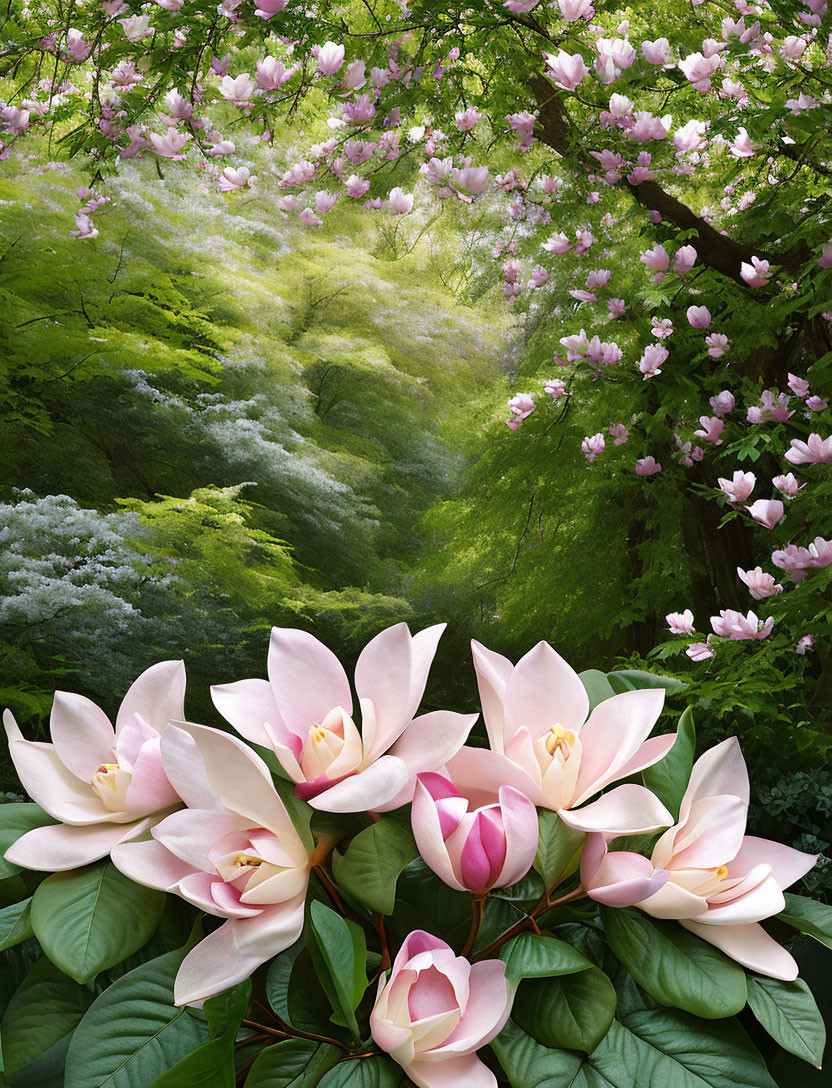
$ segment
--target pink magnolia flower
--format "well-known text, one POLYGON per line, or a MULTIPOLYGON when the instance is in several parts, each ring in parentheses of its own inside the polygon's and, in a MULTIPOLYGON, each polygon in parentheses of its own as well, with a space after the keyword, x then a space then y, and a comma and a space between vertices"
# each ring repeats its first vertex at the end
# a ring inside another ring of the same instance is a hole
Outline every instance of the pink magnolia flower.
POLYGON ((512 430, 517 430, 524 420, 534 411, 535 405, 533 398, 528 394, 520 393, 511 398, 508 402, 509 409, 512 414, 512 418, 505 424, 512 430))
POLYGON ((603 433, 599 432, 594 435, 585 437, 582 441, 581 445, 581 449, 588 463, 592 463, 605 449, 605 441, 603 433))
POLYGON ((794 465, 827 463, 832 460, 832 435, 822 440, 819 434, 811 433, 806 443, 796 439, 791 440, 790 449, 785 454, 785 459, 794 465))
POLYGON ((288 0, 255 0, 255 10, 254 14, 265 21, 268 21, 285 8, 288 0))
POLYGON ((75 211, 74 216, 77 229, 69 233, 78 240, 95 238, 100 234, 89 215, 82 211, 75 211))
POLYGON ((742 262, 740 272, 742 279, 751 287, 760 287, 764 286, 768 283, 772 273, 771 272, 770 263, 766 260, 752 256, 750 263, 746 262, 742 262))
POLYGON ((792 472, 784 475, 779 475, 773 478, 772 483, 786 498, 793 499, 807 484, 800 485, 792 472))
POLYGON ((721 435, 724 429, 724 421, 716 416, 710 417, 702 415, 699 420, 701 429, 694 431, 695 436, 719 446, 722 442, 721 435))
POLYGON ((795 652, 799 655, 803 656, 810 650, 814 649, 814 634, 808 633, 800 638, 795 648, 795 652))
POLYGON ((247 186, 256 185, 258 179, 256 175, 251 175, 250 170, 244 166, 239 168, 227 167, 223 169, 218 180, 218 187, 221 192, 229 192, 238 190, 247 186))
POLYGON ((610 318, 615 319, 622 317, 626 311, 626 302, 622 299, 614 298, 609 300, 607 304, 610 318))
POLYGON ((220 82, 220 92, 223 98, 241 108, 250 106, 256 90, 256 85, 247 72, 235 77, 227 75, 223 76, 220 82))
POLYGON ((659 838, 649 859, 627 851, 609 852, 603 835, 588 838, 581 860, 582 883, 592 898, 612 906, 634 905, 657 918, 678 920, 680 924, 752 971, 771 977, 792 981, 799 972, 792 955, 775 942, 758 923, 785 909, 783 890, 801 878, 816 864, 817 857, 767 839, 745 835, 749 798, 748 775, 737 739, 732 737, 704 753, 695 764, 680 809, 679 821, 659 838))
POLYGON ((709 403, 715 415, 721 417, 732 411, 736 403, 734 395, 728 390, 724 390, 709 399, 709 403))
POLYGON ((328 41, 319 49, 317 56, 317 68, 320 73, 325 76, 329 76, 335 74, 344 63, 345 55, 345 46, 328 41))
POLYGON ((759 600, 774 596, 782 592, 783 587, 777 583, 773 576, 763 571, 758 565, 754 570, 745 571, 740 567, 736 568, 740 579, 749 589, 752 598, 759 600))
POLYGON ((718 485, 731 503, 738 504, 744 503, 751 494, 756 484, 756 477, 754 473, 736 470, 730 480, 726 478, 718 478, 718 485))
POLYGON ((817 395, 806 397, 805 405, 812 411, 818 412, 826 410, 829 406, 829 402, 827 398, 824 398, 817 395))
POLYGON ((354 199, 359 199, 365 195, 370 190, 370 181, 355 174, 351 174, 345 182, 346 191, 348 196, 354 199))
POLYGON ((809 395, 810 387, 809 381, 790 372, 788 375, 788 383, 789 387, 796 396, 802 399, 809 395))
POLYGON ((237 738, 222 731, 188 723, 178 723, 167 730, 161 744, 165 770, 189 806, 149 828, 144 822, 112 851, 116 868, 138 883, 178 895, 207 913, 226 921, 190 951, 181 965, 173 987, 176 1005, 199 1002, 248 978, 258 966, 295 942, 302 930, 311 859, 274 787, 270 773, 263 760, 237 738))
POLYGON ((746 508, 754 520, 768 529, 774 529, 784 516, 784 506, 782 501, 777 499, 768 500, 760 499, 746 508))
POLYGON ((755 150, 755 146, 744 127, 740 127, 734 140, 729 143, 728 148, 732 155, 737 158, 746 158, 753 157, 755 150))
POLYGON ((293 77, 300 67, 297 63, 288 70, 283 62, 272 56, 268 56, 256 62, 256 71, 255 76, 258 88, 263 91, 276 90, 293 77))
POLYGON ((673 334, 674 330, 673 324, 670 318, 659 319, 658 317, 651 317, 651 329, 652 335, 660 339, 666 338, 673 334))
POLYGON ((513 786, 538 806, 556 811, 572 828, 624 833, 656 829, 670 822, 664 807, 650 791, 637 784, 621 785, 588 804, 602 789, 662 759, 673 744, 673 734, 647 739, 661 712, 665 696, 662 689, 646 689, 618 694, 596 706, 587 719, 589 699, 579 677, 548 643, 540 642, 514 666, 509 660, 474 641, 473 652, 490 749, 464 747, 447 762, 447 771, 459 791, 475 806, 495 802, 501 786, 513 786))
POLYGON ((92 44, 85 40, 81 31, 74 28, 70 28, 67 33, 67 37, 66 52, 72 59, 79 63, 84 61, 89 55, 92 49, 92 44))
POLYGON ((591 0, 558 0, 558 6, 564 19, 569 22, 574 22, 581 18, 590 19, 594 14, 594 8, 591 0))
POLYGON ((697 256, 697 250, 691 245, 684 245, 677 250, 674 258, 673 271, 680 275, 684 275, 694 267, 697 256))
POLYGON ((832 541, 828 541, 818 535, 810 545, 809 543, 808 550, 810 557, 809 565, 818 568, 825 568, 832 565, 832 541))
POLYGON ((668 39, 664 38, 660 38, 653 41, 645 41, 641 43, 642 54, 647 62, 654 65, 662 66, 668 63, 670 56, 670 47, 668 39))
POLYGON ((625 444, 629 438, 629 432, 627 428, 624 424, 615 424, 608 427, 608 432, 614 439, 614 445, 619 446, 625 444))
POLYGON ((179 804, 179 797, 165 774, 160 753, 160 740, 170 720, 184 717, 185 670, 182 661, 164 661, 144 671, 129 688, 118 711, 115 731, 105 713, 92 701, 80 695, 59 691, 55 694, 50 721, 51 743, 25 741, 10 711, 5 711, 4 720, 11 758, 23 786, 30 797, 60 823, 32 830, 18 839, 6 853, 7 860, 30 869, 61 871, 86 865, 107 855, 112 847, 144 819, 179 804))
POLYGON ((390 191, 388 198, 388 206, 390 211, 397 215, 404 215, 410 212, 413 206, 414 200, 413 194, 405 193, 402 188, 397 186, 390 191))
POLYGON ((664 247, 660 244, 656 244, 653 249, 643 252, 640 256, 640 260, 650 271, 658 273, 663 273, 668 271, 670 264, 670 259, 668 254, 664 247))
POLYGON ((718 53, 707 57, 703 53, 695 52, 679 61, 679 67, 685 76, 695 89, 706 94, 710 89, 710 79, 717 73, 724 63, 723 59, 718 53))
POLYGON ((719 358, 729 350, 730 346, 730 340, 725 334, 717 333, 712 333, 706 337, 705 342, 708 349, 708 355, 713 358, 719 358))
POLYGON ((153 148, 160 157, 169 158, 174 161, 179 161, 185 158, 183 151, 191 137, 189 133, 180 132, 175 129, 170 128, 162 135, 151 132, 149 138, 153 148))
POLYGON ((711 624, 715 634, 736 641, 760 639, 767 637, 771 633, 774 623, 774 618, 770 617, 763 622, 751 610, 746 615, 734 610, 721 610, 720 615, 711 617, 711 624))
POLYGON ((543 383, 543 391, 552 396, 553 401, 556 401, 566 394, 566 383, 560 379, 549 379, 543 383))
POLYGON ((696 663, 713 657, 715 652, 711 645, 710 640, 711 636, 709 635, 705 643, 695 643, 688 646, 685 651, 687 656, 696 663))
POLYGON ((644 381, 661 373, 662 367, 669 355, 668 350, 659 344, 650 344, 645 347, 641 358, 638 363, 638 367, 643 376, 644 381))
POLYGON ((807 549, 789 543, 785 548, 775 550, 771 556, 772 563, 779 568, 789 573, 791 582, 797 583, 806 576, 806 568, 811 565, 811 555, 807 549))
POLYGON ((708 328, 712 320, 710 312, 706 306, 694 306, 687 308, 687 319, 692 328, 699 329, 708 328))
POLYGON ((414 836, 422 858, 439 877, 452 888, 482 895, 493 887, 506 887, 521 879, 530 869, 536 853, 538 840, 538 821, 536 808, 524 794, 509 786, 499 788, 498 802, 469 812, 468 800, 461 796, 448 778, 435 772, 417 775, 411 818, 414 836))
POLYGON ((568 252, 573 248, 573 244, 564 232, 560 232, 552 235, 546 242, 541 244, 541 248, 552 254, 564 254, 568 252))
POLYGON ((566 91, 574 91, 589 72, 580 54, 570 54, 560 49, 557 54, 543 52, 543 56, 547 66, 546 75, 554 81, 557 86, 566 91))
POLYGON ((304 225, 315 228, 322 226, 323 220, 313 212, 311 208, 304 208, 299 214, 298 218, 304 225))
POLYGON ((634 471, 640 476, 645 477, 653 475, 661 472, 662 468, 661 464, 657 462, 651 454, 639 460, 635 463, 634 471))
POLYGON ((314 807, 329 812, 383 811, 411 800, 417 772, 438 770, 462 745, 477 717, 436 710, 414 719, 444 625, 430 627, 412 636, 405 623, 395 624, 374 637, 361 652, 355 670, 355 685, 363 718, 360 733, 352 717, 353 700, 347 675, 335 655, 311 634, 293 628, 272 628, 268 659, 268 680, 250 679, 210 689, 218 711, 245 739, 273 750, 290 779, 296 783, 295 793, 314 807))
POLYGON ((665 616, 669 631, 673 634, 680 634, 693 635, 695 628, 694 617, 691 609, 687 609, 681 613, 672 613, 665 616))
POLYGON ((370 1021, 371 1034, 377 1045, 394 1059, 418 1088, 448 1088, 452 1085, 465 1085, 474 1088, 497 1088, 496 1076, 476 1057, 476 1051, 491 1041, 505 1027, 514 997, 505 978, 505 964, 500 960, 488 959, 472 964, 455 954, 449 945, 424 931, 418 930, 409 934, 396 957, 388 978, 382 975, 370 1021))

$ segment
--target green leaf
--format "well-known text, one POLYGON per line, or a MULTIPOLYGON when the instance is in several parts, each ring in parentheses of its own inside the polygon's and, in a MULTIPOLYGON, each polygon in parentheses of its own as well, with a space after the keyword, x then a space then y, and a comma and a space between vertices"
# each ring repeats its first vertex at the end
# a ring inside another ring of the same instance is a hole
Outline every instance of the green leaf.
POLYGON ((262 1052, 253 1064, 245 1083, 245 1088, 315 1088, 320 1082, 320 1078, 334 1066, 342 1055, 342 1051, 333 1046, 303 1039, 290 1039, 269 1047, 262 1052))
POLYGON ((9 803, 0 805, 0 879, 20 873, 22 868, 4 859, 4 855, 11 845, 27 832, 35 828, 49 825, 57 822, 35 803, 9 803))
POLYGON ((583 1051, 590 1054, 607 1034, 614 1017, 616 1008, 616 992, 608 977, 598 967, 591 967, 578 973, 550 979, 531 979, 522 983, 515 998, 512 1015, 521 1028, 539 1042, 548 1047, 583 1051))
POLYGON ((30 917, 31 898, 12 904, 0 911, 0 951, 15 946, 33 935, 30 917))
POLYGON ((585 834, 570 828, 560 819, 556 812, 544 809, 538 811, 539 829, 539 837, 537 851, 533 866, 543 879, 547 888, 552 886, 559 878, 564 879, 577 869, 585 838, 585 834))
POLYGON ((758 975, 749 975, 747 981, 749 1006, 760 1023, 781 1047, 815 1066, 821 1068, 826 1038, 826 1031, 822 1016, 807 984, 801 978, 788 982, 758 975))
POLYGON ((471 921, 471 899, 467 893, 455 891, 438 878, 420 857, 405 868, 398 880, 396 906, 389 922, 389 930, 401 941, 416 928, 432 933, 441 933, 443 937, 452 947, 461 948, 469 932, 471 921))
POLYGON ((233 1039, 225 1038, 213 1038, 199 1046, 184 1057, 151 1083, 150 1088, 235 1088, 235 1073, 233 1039))
POLYGON ((659 922, 639 912, 601 907, 601 915, 610 946, 615 955, 639 984, 661 1004, 681 1009, 707 1019, 716 1019, 733 1015, 744 1007, 747 998, 745 974, 741 967, 712 946, 672 922, 659 922))
POLYGON ((332 870, 338 885, 354 899, 377 914, 390 915, 394 907, 397 880, 403 869, 420 854, 409 829, 396 821, 388 818, 375 823, 362 831, 352 839, 343 855, 334 852, 332 856, 332 870))
POLYGON ((600 703, 613 696, 617 693, 610 683, 605 673, 595 669, 589 669, 578 674, 589 698, 590 706, 590 712, 600 703))
POLYGON ((310 805, 296 796, 294 791, 295 784, 280 776, 273 777, 275 788, 282 800, 292 822, 305 847, 311 852, 314 848, 314 840, 310 825, 315 812, 310 805))
POLYGON ((344 1023, 358 1039, 359 1033, 355 1012, 368 985, 365 969, 366 947, 364 933, 356 923, 344 918, 319 901, 313 901, 310 906, 306 937, 307 945, 319 979, 331 1003, 337 1022, 344 1023))
POLYGON ((93 1001, 94 995, 89 989, 68 978, 46 958, 42 956, 24 979, 9 1003, 0 1028, 6 1074, 12 1076, 43 1054, 74 1030, 93 1001))
POLYGON ((591 962, 569 944, 552 936, 529 934, 521 934, 502 947, 500 957, 506 965, 506 978, 510 987, 517 986, 521 980, 566 975, 584 971, 592 966, 591 962))
POLYGON ((39 885, 33 897, 31 911, 32 928, 45 953, 65 973, 78 982, 87 982, 101 971, 116 964, 139 949, 149 940, 161 918, 165 901, 164 893, 135 884, 107 861, 99 865, 52 875, 39 885))
POLYGON ((684 682, 675 678, 662 676, 640 670, 625 669, 608 673, 607 678, 615 693, 619 694, 626 691, 650 688, 662 688, 671 693, 683 691, 688 685, 684 682))
POLYGON ((817 902, 807 897, 786 893, 785 897, 786 907, 784 911, 777 918, 832 949, 832 906, 817 902))
POLYGON ((380 1056, 369 1058, 342 1061, 328 1072, 319 1083, 319 1088, 397 1088, 403 1076, 401 1068, 391 1059, 380 1056))
POLYGON ((644 784, 657 796, 673 814, 674 818, 678 818, 681 802, 689 781, 695 753, 695 732, 692 711, 688 706, 683 713, 679 721, 676 741, 666 756, 660 761, 642 772, 644 784))
POLYGON ((236 1034, 248 1007, 251 996, 252 986, 250 979, 205 1001, 203 1005, 203 1012, 207 1021, 210 1035, 212 1039, 236 1034))
POLYGON ((207 1025, 186 1008, 173 1005, 173 987, 175 976, 187 950, 181 949, 144 964, 120 978, 95 1000, 76 1030, 69 1048, 66 1066, 66 1084, 79 1088, 145 1088, 207 1039, 207 1025))
POLYGON ((577 1084, 575 1078, 582 1066, 582 1059, 577 1055, 544 1047, 510 1020, 503 1030, 490 1044, 512 1087, 517 1088, 567 1088, 577 1084))

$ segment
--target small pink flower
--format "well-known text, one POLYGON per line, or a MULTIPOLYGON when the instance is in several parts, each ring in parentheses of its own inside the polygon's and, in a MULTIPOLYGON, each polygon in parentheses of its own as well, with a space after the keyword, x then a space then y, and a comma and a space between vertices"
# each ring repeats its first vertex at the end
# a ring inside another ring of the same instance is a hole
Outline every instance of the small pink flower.
POLYGON ((789 387, 796 396, 802 399, 806 397, 809 393, 810 388, 809 381, 789 372, 788 377, 788 383, 789 387))
POLYGON ((726 478, 718 478, 718 485, 732 504, 742 504, 751 494, 756 484, 756 478, 754 473, 736 470, 730 480, 726 478))
POLYGON ((699 420, 702 429, 694 431, 695 436, 719 446, 722 442, 721 435, 724 429, 724 421, 716 416, 710 417, 702 415, 699 420))
POLYGON ((585 456, 588 463, 592 463, 605 449, 605 440, 603 434, 599 432, 594 435, 585 437, 581 444, 581 449, 585 456))
POLYGON ((687 319, 692 328, 699 329, 703 329, 708 328, 712 320, 710 312, 706 306, 692 306, 687 309, 687 319))
POLYGON ((609 313, 611 319, 616 319, 622 317, 626 311, 626 302, 622 299, 614 298, 609 300, 607 304, 609 313))
POLYGON ((551 395, 555 402, 566 393, 566 383, 560 379, 549 379, 543 383, 543 389, 545 393, 551 395))
POLYGON ((706 337, 705 342, 708 349, 708 355, 713 358, 720 358, 730 349, 730 340, 725 334, 717 333, 712 333, 706 337))
POLYGON ((675 254, 673 266, 673 271, 680 275, 684 275, 693 268, 697 257, 697 252, 693 246, 689 245, 683 245, 675 254))
POLYGON ((802 656, 814 648, 814 634, 808 633, 800 638, 795 648, 796 653, 802 656))
POLYGON ((618 446, 625 444, 629 438, 629 432, 627 428, 624 424, 613 424, 608 429, 608 433, 615 439, 614 444, 618 446))
POLYGON ((817 262, 819 266, 825 269, 832 268, 832 244, 828 244, 823 246, 821 257, 819 257, 817 262))
POLYGON ((784 516, 784 506, 782 501, 775 499, 770 500, 760 499, 746 508, 754 520, 768 529, 774 529, 784 516))
POLYGON ((811 433, 806 443, 796 439, 791 440, 790 450, 786 452, 785 459, 794 465, 827 463, 832 460, 832 435, 822 440, 819 434, 811 433))
POLYGON ((666 616, 669 631, 673 634, 678 634, 693 635, 695 628, 694 617, 691 609, 687 609, 681 613, 671 613, 666 616))
POLYGON ((660 244, 656 244, 652 250, 643 252, 640 256, 640 261, 651 271, 657 273, 667 272, 670 265, 670 259, 664 247, 660 244))
POLYGON ((714 657, 714 651, 710 643, 710 637, 709 635, 707 641, 703 643, 693 643, 686 648, 686 655, 695 662, 702 661, 714 657))
POLYGON ((811 411, 818 412, 826 410, 829 406, 829 400, 818 395, 814 395, 806 398, 805 404, 811 411))
POLYGON ((740 579, 748 588, 752 597, 758 601, 781 593, 784 588, 776 582, 772 575, 765 572, 758 566, 752 570, 744 571, 738 566, 737 572, 740 579))
POLYGON ((555 82, 556 86, 567 91, 574 91, 589 72, 580 54, 570 54, 560 49, 557 55, 544 52, 543 56, 547 66, 546 75, 555 82))
POLYGON ((636 462, 634 470, 637 475, 644 477, 650 476, 658 473, 662 471, 662 467, 651 454, 636 462))
POLYGON ((786 498, 793 499, 806 484, 800 485, 792 472, 784 475, 779 475, 773 478, 772 482, 774 487, 781 491, 786 498))
POLYGON ((756 256, 751 256, 751 263, 746 262, 742 262, 740 272, 742 278, 751 287, 761 287, 767 285, 772 275, 770 264, 767 260, 757 258, 756 256))
POLYGON ((508 407, 512 415, 512 419, 507 422, 507 426, 513 430, 517 430, 523 421, 534 411, 535 405, 533 398, 529 394, 521 393, 511 398, 508 402, 508 407))
POLYGON ((317 56, 317 69, 322 75, 327 76, 333 75, 340 69, 344 62, 345 56, 345 48, 343 45, 328 41, 319 49, 317 56))
POLYGON ((763 639, 770 634, 774 624, 774 618, 770 617, 763 622, 751 610, 745 615, 734 610, 721 610, 720 615, 711 617, 711 624, 715 634, 735 641, 763 639))
POLYGON ((736 403, 734 395, 728 390, 724 390, 709 399, 709 403, 715 415, 722 417, 734 409, 736 403))

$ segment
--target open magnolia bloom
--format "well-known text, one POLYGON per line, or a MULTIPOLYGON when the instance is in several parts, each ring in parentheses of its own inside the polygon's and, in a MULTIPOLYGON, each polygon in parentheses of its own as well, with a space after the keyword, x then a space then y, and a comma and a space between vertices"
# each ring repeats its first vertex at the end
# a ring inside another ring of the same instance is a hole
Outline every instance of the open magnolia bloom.
POLYGON ((310 858, 279 797, 264 761, 235 737, 207 727, 180 722, 168 728, 161 745, 166 771, 189 805, 151 826, 145 824, 113 849, 112 861, 127 877, 146 886, 176 893, 203 911, 227 920, 187 954, 177 974, 174 993, 176 1005, 201 1001, 248 978, 258 966, 291 945, 302 931, 310 858))
POLYGON ((593 899, 611 906, 635 905, 656 918, 674 919, 752 971, 779 979, 794 980, 799 972, 793 957, 767 934, 758 923, 785 909, 783 890, 804 876, 817 861, 817 857, 767 839, 745 835, 749 795, 748 775, 737 739, 732 737, 704 753, 695 764, 681 805, 679 821, 657 841, 650 859, 625 851, 608 853, 604 835, 589 836, 581 862, 582 884, 593 899))
POLYGON ((448 944, 426 932, 418 930, 409 934, 397 955, 388 978, 382 976, 370 1022, 372 1038, 401 1065, 409 1079, 420 1088, 497 1088, 497 1078, 476 1055, 476 1051, 497 1036, 508 1020, 513 998, 505 977, 505 964, 499 959, 482 960, 472 965, 465 959, 457 956, 448 944))
POLYGON ((272 628, 268 660, 269 680, 251 679, 212 688, 212 696, 219 711, 245 739, 273 750, 296 787, 295 793, 314 807, 332 812, 385 811, 410 802, 418 772, 438 770, 462 745, 478 716, 436 711, 415 717, 444 623, 411 635, 406 623, 398 623, 375 636, 361 652, 354 673, 361 714, 360 732, 353 719, 353 700, 347 675, 335 655, 311 634, 292 628, 272 628))
POLYGON ((10 847, 5 856, 9 861, 29 869, 61 871, 88 864, 106 856, 117 841, 130 832, 137 822, 152 814, 164 813, 181 800, 165 774, 160 753, 160 739, 170 719, 184 717, 185 668, 181 661, 163 661, 144 671, 130 687, 118 710, 115 731, 106 714, 94 703, 81 695, 59 691, 55 694, 50 721, 51 743, 25 741, 11 712, 6 711, 3 718, 12 759, 22 784, 28 795, 59 823, 30 830, 10 847))
POLYGON ((635 835, 672 824, 672 816, 651 791, 638 784, 621 784, 592 803, 584 804, 608 785, 626 778, 661 760, 673 745, 676 733, 647 739, 661 712, 665 695, 662 689, 642 689, 618 694, 597 705, 588 718, 589 699, 579 676, 546 642, 540 642, 514 666, 508 659, 473 642, 473 652, 490 749, 462 748, 446 765, 455 786, 476 806, 495 801, 500 787, 508 784, 526 795, 536 806, 556 810, 565 823, 580 831, 635 835))

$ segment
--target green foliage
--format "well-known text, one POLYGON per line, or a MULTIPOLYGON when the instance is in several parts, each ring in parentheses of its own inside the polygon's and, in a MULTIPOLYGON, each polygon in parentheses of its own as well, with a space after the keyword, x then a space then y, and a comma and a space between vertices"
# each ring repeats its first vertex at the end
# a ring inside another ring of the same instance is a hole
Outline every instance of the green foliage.
POLYGON ((351 840, 344 854, 334 854, 332 861, 333 874, 340 887, 353 898, 377 914, 390 914, 393 910, 398 876, 404 868, 418 857, 418 851, 411 832, 395 820, 383 819, 362 831, 351 840))
POLYGON ((364 934, 359 926, 317 901, 310 903, 306 941, 318 978, 326 993, 332 1007, 334 1021, 349 1028, 357 1039, 360 1035, 355 1013, 368 985, 365 966, 366 958, 366 944, 364 934))
POLYGON ((798 979, 790 982, 759 976, 751 976, 748 980, 748 1004, 760 1023, 783 1048, 819 1068, 822 1062, 826 1038, 825 1026, 817 1005, 805 981, 798 979))

